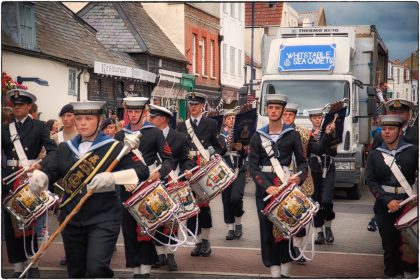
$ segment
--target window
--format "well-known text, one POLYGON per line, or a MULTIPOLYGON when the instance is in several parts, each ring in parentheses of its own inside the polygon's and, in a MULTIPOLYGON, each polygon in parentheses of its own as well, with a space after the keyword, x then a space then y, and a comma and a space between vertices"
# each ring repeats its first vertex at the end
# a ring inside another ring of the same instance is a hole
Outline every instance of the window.
POLYGON ((240 3, 238 3, 238 20, 241 21, 242 19, 242 4, 240 3))
POLYGON ((203 38, 201 46, 201 71, 202 75, 206 75, 206 56, 205 58, 206 50, 205 48, 206 44, 206 40, 207 39, 203 38))
POLYGON ((102 79, 99 79, 98 81, 98 85, 99 89, 98 94, 100 96, 104 96, 104 88, 102 79))
POLYGON ((223 72, 227 72, 227 47, 225 43, 223 43, 223 51, 222 56, 223 60, 222 69, 223 67, 223 72))
POLYGON ((210 42, 210 77, 214 77, 214 42, 212 39, 210 42))
POLYGON ((20 43, 22 47, 27 48, 33 49, 36 47, 35 32, 35 21, 34 8, 32 4, 18 3, 19 10, 18 8, 19 13, 18 20, 19 29, 20 43))
POLYGON ((72 69, 69 69, 69 77, 68 94, 71 95, 77 95, 76 88, 77 90, 77 83, 76 70, 72 69))
POLYGON ((416 100, 415 89, 412 89, 412 100, 410 101, 415 102, 416 102, 416 100))
POLYGON ((406 70, 406 81, 410 80, 410 70, 406 70))
POLYGON ((230 3, 230 14, 232 18, 235 18, 236 17, 235 12, 235 3, 230 3))
POLYGON ((230 72, 231 74, 235 74, 235 48, 231 46, 230 49, 230 72))
POLYGON ((223 3, 223 11, 224 13, 228 13, 228 3, 223 3))
POLYGON ((237 62, 238 68, 238 72, 237 72, 240 77, 242 73, 242 51, 240 50, 238 50, 238 64, 237 62))
POLYGON ((193 33, 192 40, 192 71, 195 75, 196 71, 196 42, 197 36, 194 34, 193 33))
MULTIPOLYGON (((400 82, 400 70, 398 67, 397 72, 397 84, 401 83, 400 82)), ((397 98, 399 98, 398 96, 397 98)))

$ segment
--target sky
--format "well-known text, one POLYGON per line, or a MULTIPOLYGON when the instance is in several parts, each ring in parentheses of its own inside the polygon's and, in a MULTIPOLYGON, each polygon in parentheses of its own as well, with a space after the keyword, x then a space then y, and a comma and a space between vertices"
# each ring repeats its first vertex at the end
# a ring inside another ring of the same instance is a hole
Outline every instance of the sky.
POLYGON ((398 58, 402 61, 410 57, 411 53, 418 49, 419 31, 419 6, 418 2, 409 1, 405 2, 312 2, 288 2, 297 12, 314 11, 318 11, 321 5, 324 9, 326 17, 327 25, 375 25, 378 31, 389 51, 389 59, 394 60, 398 58))

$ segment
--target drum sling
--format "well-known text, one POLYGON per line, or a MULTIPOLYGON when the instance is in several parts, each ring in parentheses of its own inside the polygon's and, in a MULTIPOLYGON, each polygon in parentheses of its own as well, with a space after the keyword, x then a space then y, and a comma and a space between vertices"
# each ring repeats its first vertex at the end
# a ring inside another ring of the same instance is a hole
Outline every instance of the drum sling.
POLYGON ((60 183, 65 190, 65 194, 69 196, 65 200, 59 207, 60 209, 66 205, 76 197, 79 193, 86 194, 86 189, 85 187, 98 172, 102 168, 104 164, 110 157, 112 153, 118 145, 119 141, 114 141, 109 149, 104 156, 99 155, 96 150, 87 153, 79 160, 73 165, 65 176, 60 183))

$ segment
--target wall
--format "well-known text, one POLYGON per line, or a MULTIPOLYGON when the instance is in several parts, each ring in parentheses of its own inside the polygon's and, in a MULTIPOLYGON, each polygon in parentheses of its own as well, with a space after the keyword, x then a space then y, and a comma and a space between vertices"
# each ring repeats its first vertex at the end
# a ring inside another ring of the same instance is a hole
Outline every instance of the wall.
POLYGON ((237 88, 242 87, 244 80, 245 50, 245 34, 244 21, 245 3, 220 3, 221 23, 221 28, 220 33, 223 37, 222 45, 226 44, 226 70, 223 69, 224 60, 223 51, 223 46, 221 49, 221 84, 237 88), (234 60, 235 64, 233 74, 231 71, 230 63, 232 59, 230 49, 232 46, 235 50, 235 55, 234 60), (238 50, 241 52, 241 57, 239 57, 238 50), (233 15, 231 9, 233 4, 233 15), (238 8, 241 11, 238 13, 238 8))
MULTIPOLYGON (((264 28, 262 27, 257 27, 259 28, 254 28, 254 60, 256 60, 261 63, 261 44, 264 33, 264 28)), ((251 28, 245 28, 245 49, 248 54, 251 55, 251 28)))
MULTIPOLYGON (((69 67, 65 64, 51 60, 27 56, 7 51, 2 51, 2 71, 4 71, 12 77, 12 79, 16 80, 17 76, 28 77, 38 77, 48 81, 49 86, 41 86, 33 82, 24 82, 24 85, 28 86, 28 91, 36 95, 39 112, 42 112, 40 119, 46 121, 49 119, 57 119, 59 112, 64 105, 70 102, 77 101, 77 96, 69 95, 68 92, 69 67)), ((87 100, 87 89, 86 85, 83 81, 83 75, 81 76, 80 95, 80 100, 87 100)))
POLYGON ((193 73, 193 46, 192 42, 194 33, 196 36, 196 60, 197 64, 196 71, 196 85, 209 86, 207 87, 219 88, 220 81, 219 76, 220 71, 219 62, 220 62, 219 55, 219 45, 218 41, 220 24, 219 26, 219 19, 189 5, 185 5, 185 55, 190 63, 187 65, 188 73, 193 73), (206 71, 204 76, 201 70, 202 63, 201 62, 201 50, 199 44, 204 38, 206 39, 205 51, 206 71), (213 59, 214 61, 214 73, 213 77, 210 77, 210 41, 214 41, 213 59))
POLYGON ((283 3, 283 6, 281 20, 281 26, 284 27, 296 27, 298 26, 299 18, 298 12, 294 10, 291 6, 286 3, 283 3))
POLYGON ((145 10, 152 19, 158 24, 161 29, 177 48, 181 53, 185 55, 185 19, 184 21, 185 5, 183 4, 153 3, 147 2, 143 2, 142 5, 145 10))

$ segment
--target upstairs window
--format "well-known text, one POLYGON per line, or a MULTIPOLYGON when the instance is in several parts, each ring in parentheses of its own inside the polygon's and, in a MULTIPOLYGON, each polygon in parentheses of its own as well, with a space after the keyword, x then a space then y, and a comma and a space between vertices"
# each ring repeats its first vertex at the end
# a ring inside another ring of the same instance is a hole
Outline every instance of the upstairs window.
POLYGON ((19 38, 21 46, 25 48, 32 49, 36 48, 35 31, 35 24, 34 5, 27 3, 18 3, 18 16, 17 21, 18 19, 19 33, 19 38))

